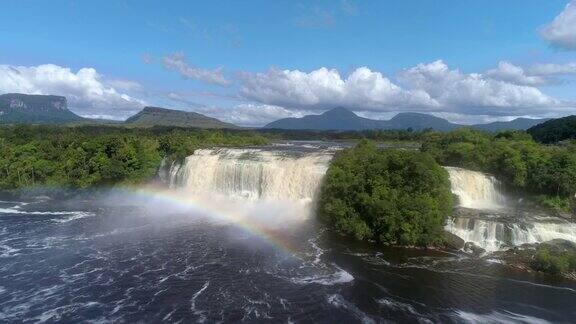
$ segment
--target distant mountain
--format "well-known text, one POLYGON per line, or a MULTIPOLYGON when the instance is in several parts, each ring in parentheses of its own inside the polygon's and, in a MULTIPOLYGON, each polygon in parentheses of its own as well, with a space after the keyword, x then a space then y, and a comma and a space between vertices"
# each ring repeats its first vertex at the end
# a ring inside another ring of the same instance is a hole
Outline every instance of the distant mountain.
POLYGON ((530 128, 527 131, 535 140, 544 143, 554 143, 570 139, 576 139, 576 115, 569 116, 550 120, 530 128))
POLYGON ((68 110, 66 98, 61 96, 43 95, 29 95, 23 94, 12 93, 0 95, 0 124, 8 124, 27 123, 38 124, 42 123, 59 124, 74 122, 83 120, 83 118, 68 110))
POLYGON ((526 130, 532 127, 546 122, 551 119, 536 119, 522 118, 518 118, 511 121, 505 122, 494 122, 486 124, 478 124, 473 126, 474 128, 486 131, 494 132, 502 130, 510 129, 519 130, 526 130))
POLYGON ((278 120, 268 124, 263 128, 276 129, 317 130, 357 130, 380 129, 384 130, 401 129, 410 129, 418 131, 430 128, 440 131, 449 131, 463 127, 469 127, 489 131, 498 131, 508 129, 515 129, 524 130, 530 127, 547 120, 519 118, 509 122, 497 122, 488 124, 468 125, 463 125, 452 123, 444 119, 431 115, 419 113, 400 113, 389 120, 376 120, 360 117, 351 111, 342 107, 338 107, 318 115, 309 115, 299 118, 287 118, 278 120))
POLYGON ((157 107, 145 107, 144 109, 128 119, 124 123, 125 125, 142 127, 161 126, 193 127, 196 128, 241 128, 237 126, 229 123, 223 122, 215 118, 212 118, 198 113, 175 110, 157 107))
POLYGON ((386 129, 390 130, 395 129, 410 129, 418 131, 431 128, 440 131, 450 131, 462 126, 451 123, 444 119, 431 115, 416 113, 399 113, 391 119, 387 121, 382 121, 382 125, 381 129, 386 129))
POLYGON ((389 120, 375 120, 361 117, 349 110, 341 107, 338 107, 318 115, 308 115, 301 118, 287 118, 278 120, 265 126, 265 128, 288 129, 292 129, 331 130, 357 130, 380 129, 407 129, 420 130, 428 128, 432 128, 440 130, 450 130, 458 127, 441 118, 429 115, 416 113, 401 113, 389 120))
POLYGON ((314 130, 358 130, 375 129, 380 128, 381 121, 360 117, 358 116, 351 111, 344 108, 339 107, 331 110, 327 111, 320 115, 308 115, 301 118, 287 118, 278 120, 268 124, 263 128, 278 129, 314 130))

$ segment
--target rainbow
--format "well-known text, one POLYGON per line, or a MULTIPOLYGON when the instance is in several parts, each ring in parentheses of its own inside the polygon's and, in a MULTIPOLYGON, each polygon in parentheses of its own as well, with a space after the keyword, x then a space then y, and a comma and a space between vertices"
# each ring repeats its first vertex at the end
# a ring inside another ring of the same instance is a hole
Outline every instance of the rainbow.
POLYGON ((280 251, 291 256, 295 256, 297 250, 293 242, 289 238, 284 231, 276 229, 272 229, 256 219, 244 216, 242 210, 232 211, 228 210, 224 212, 218 208, 214 208, 184 191, 169 189, 165 187, 154 185, 148 185, 140 187, 122 187, 120 191, 146 199, 154 199, 171 204, 187 208, 193 213, 201 215, 207 215, 216 219, 232 223, 250 234, 261 238, 280 251))

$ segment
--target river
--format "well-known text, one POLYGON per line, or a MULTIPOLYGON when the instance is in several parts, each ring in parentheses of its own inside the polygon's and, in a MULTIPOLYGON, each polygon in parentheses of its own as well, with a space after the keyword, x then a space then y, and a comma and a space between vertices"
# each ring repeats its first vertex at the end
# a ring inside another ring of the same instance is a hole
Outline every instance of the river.
POLYGON ((161 177, 174 188, 170 190, 159 187, 120 189, 63 199, 44 197, 2 200, 0 207, 0 322, 256 322, 278 322, 375 323, 380 322, 463 323, 526 323, 571 322, 576 318, 576 283, 546 275, 516 270, 489 256, 475 257, 461 251, 446 251, 386 248, 349 240, 334 233, 315 222, 312 211, 316 190, 334 149, 318 146, 293 148, 205 150, 189 157, 183 165, 166 166, 161 177), (290 192, 284 196, 277 191, 290 192))

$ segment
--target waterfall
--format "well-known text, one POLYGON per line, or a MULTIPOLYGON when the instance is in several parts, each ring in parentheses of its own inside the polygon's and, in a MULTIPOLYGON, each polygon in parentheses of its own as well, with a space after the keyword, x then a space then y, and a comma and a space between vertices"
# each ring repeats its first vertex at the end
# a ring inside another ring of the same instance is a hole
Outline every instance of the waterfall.
POLYGON ((221 149, 201 149, 186 158, 182 164, 173 163, 170 167, 167 177, 171 187, 184 189, 194 194, 210 195, 215 194, 254 201, 259 200, 310 201, 314 199, 332 157, 331 153, 321 151, 304 153, 262 149, 219 148, 221 149))
POLYGON ((515 246, 519 246, 525 244, 530 244, 547 242, 556 239, 560 239, 576 243, 576 224, 554 218, 544 219, 519 220, 516 222, 508 222, 497 219, 482 219, 463 217, 459 217, 450 220, 446 226, 446 230, 460 237, 467 242, 471 242, 489 252, 503 250, 515 246))
POLYGON ((492 215, 474 215, 474 210, 471 215, 461 216, 450 219, 445 227, 446 230, 460 237, 466 242, 470 242, 488 252, 498 251, 525 244, 541 243, 557 239, 569 241, 576 243, 576 224, 554 217, 543 218, 528 215, 521 217, 509 214, 511 211, 505 209, 506 199, 499 191, 500 183, 493 177, 484 173, 451 167, 446 167, 450 177, 452 192, 459 197, 459 207, 487 211, 492 215))
POLYGON ((505 204, 505 198, 499 191, 500 183, 492 176, 479 172, 453 167, 445 167, 449 173, 452 190, 453 193, 458 196, 460 205, 462 207, 474 209, 480 209, 497 210, 503 208, 505 204))

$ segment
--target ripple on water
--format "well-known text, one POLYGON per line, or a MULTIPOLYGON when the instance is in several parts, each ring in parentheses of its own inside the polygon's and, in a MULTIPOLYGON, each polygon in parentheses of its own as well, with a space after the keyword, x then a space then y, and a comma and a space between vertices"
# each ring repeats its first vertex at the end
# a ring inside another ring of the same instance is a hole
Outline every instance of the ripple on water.
POLYGON ((0 258, 6 258, 14 256, 19 254, 20 249, 14 248, 10 246, 3 244, 1 245, 0 246, 0 258))
POLYGON ((291 282, 298 284, 313 284, 328 285, 328 286, 332 285, 348 283, 354 280, 354 278, 351 274, 335 265, 333 265, 334 269, 334 272, 322 274, 322 273, 310 276, 298 277, 291 278, 291 282))
POLYGON ((327 300, 329 304, 335 307, 343 309, 348 312, 356 318, 363 323, 368 324, 377 323, 373 319, 351 302, 347 301, 344 297, 339 294, 333 294, 327 296, 327 300))
POLYGON ((549 321, 535 317, 524 315, 522 315, 511 312, 501 311, 503 312, 495 311, 485 314, 481 314, 473 313, 460 310, 455 312, 456 316, 456 321, 468 323, 489 324, 512 323, 521 323, 544 324, 551 323, 549 321))

